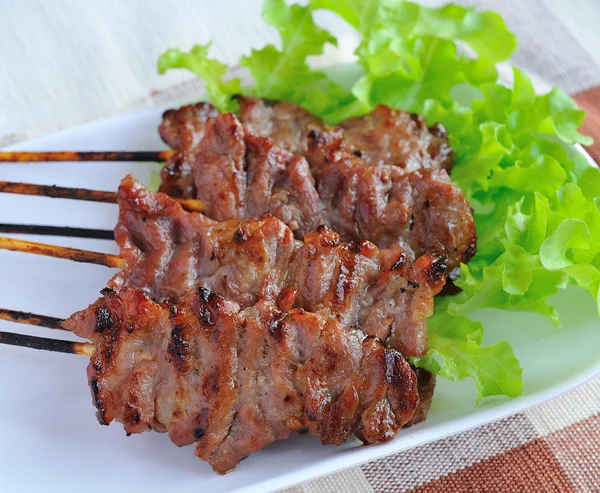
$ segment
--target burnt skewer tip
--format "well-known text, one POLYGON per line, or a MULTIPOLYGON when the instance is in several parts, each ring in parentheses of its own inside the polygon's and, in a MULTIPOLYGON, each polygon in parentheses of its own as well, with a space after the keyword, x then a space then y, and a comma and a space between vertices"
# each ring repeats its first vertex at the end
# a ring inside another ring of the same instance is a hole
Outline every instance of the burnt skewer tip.
POLYGON ((33 349, 72 354, 91 356, 95 353, 95 346, 90 343, 84 343, 62 340, 52 339, 9 332, 0 332, 0 344, 24 347, 33 349))

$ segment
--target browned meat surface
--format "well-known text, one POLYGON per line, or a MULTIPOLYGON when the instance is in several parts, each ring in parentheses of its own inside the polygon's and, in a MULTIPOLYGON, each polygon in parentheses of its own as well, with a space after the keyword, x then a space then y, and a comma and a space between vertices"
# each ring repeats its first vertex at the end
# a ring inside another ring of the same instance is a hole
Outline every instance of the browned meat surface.
POLYGON ((430 408, 436 384, 436 375, 421 368, 413 368, 417 376, 419 399, 420 400, 419 405, 413 416, 406 426, 411 426, 425 420, 430 408))
POLYGON ((378 337, 404 354, 413 356, 426 354, 428 347, 426 319, 433 314, 434 297, 443 287, 445 280, 445 265, 437 259, 429 255, 422 256, 413 264, 407 260, 407 255, 400 247, 379 251, 371 242, 351 243, 341 242, 338 234, 326 228, 320 228, 318 232, 306 236, 305 245, 296 251, 294 286, 298 294, 296 304, 308 310, 331 313, 346 327, 358 327, 366 333, 378 337))
POLYGON ((235 115, 231 114, 225 114, 208 120, 205 125, 205 135, 196 148, 196 156, 192 171, 196 192, 196 197, 204 201, 208 206, 206 214, 213 219, 220 221, 228 219, 244 217, 244 197, 246 185, 245 172, 245 155, 244 132, 235 115))
POLYGON ((420 169, 450 169, 453 163, 453 154, 444 128, 440 123, 428 129, 424 119, 421 115, 412 114, 380 105, 375 108, 370 114, 341 122, 339 126, 343 131, 343 145, 347 151, 361 157, 368 166, 388 165, 397 166, 407 171, 412 171, 420 169))
POLYGON ((175 197, 192 197, 195 193, 191 170, 195 159, 197 148, 204 135, 204 126, 207 119, 219 115, 218 110, 208 103, 198 103, 191 105, 187 105, 175 110, 169 110, 164 113, 159 132, 163 140, 171 147, 176 150, 181 151, 181 155, 169 161, 161 171, 162 184, 161 191, 175 197))
POLYGON ((237 99, 240 104, 240 119, 243 125, 252 133, 262 137, 267 137, 273 141, 276 146, 295 154, 304 155, 307 149, 307 134, 312 128, 320 132, 326 128, 321 120, 295 104, 283 101, 273 101, 249 97, 239 96, 237 99))
POLYGON ((362 158, 367 166, 391 165, 399 167, 407 171, 422 169, 450 169, 453 162, 453 154, 444 128, 440 123, 428 128, 423 117, 379 105, 369 114, 340 122, 338 129, 327 128, 321 120, 307 112, 298 106, 288 102, 263 100, 251 97, 237 97, 240 104, 240 119, 245 127, 255 134, 272 139, 276 145, 292 152, 305 155, 307 150, 307 136, 311 129, 317 132, 329 131, 340 136, 340 144, 345 151, 362 158))
POLYGON ((348 331, 332 318, 300 309, 282 310, 272 301, 263 301, 244 309, 204 288, 191 292, 176 303, 159 305, 138 289, 126 288, 118 292, 107 288, 98 301, 64 322, 64 326, 78 335, 92 340, 97 348, 88 365, 88 378, 99 422, 106 425, 114 420, 123 423, 127 433, 138 433, 149 430, 168 432, 172 441, 179 446, 196 443, 196 454, 221 473, 227 472, 245 458, 276 440, 285 439, 293 432, 316 434, 324 444, 341 444, 353 433, 367 443, 385 442, 393 438, 401 427, 411 419, 419 403, 416 375, 397 351, 384 348, 381 342, 358 331, 348 331))
POLYGON ((314 179, 307 161, 303 157, 292 154, 277 147, 267 138, 254 136, 246 134, 246 145, 247 179, 245 217, 258 217, 266 212, 284 222, 299 240, 306 234, 317 229, 321 221, 322 213, 322 205, 317 192, 314 179))
POLYGON ((121 257, 126 260, 127 268, 115 276, 111 282, 111 287, 132 286, 142 288, 155 299, 179 298, 197 285, 206 287, 245 306, 256 303, 259 298, 273 298, 284 286, 287 266, 296 247, 292 233, 281 221, 269 216, 257 219, 216 222, 200 214, 188 213, 173 199, 162 193, 156 194, 150 192, 139 182, 129 176, 123 180, 119 190, 120 216, 115 232, 115 238, 121 250, 121 257))
POLYGON ((224 114, 206 121, 205 136, 198 147, 196 161, 192 169, 196 191, 195 197, 208 203, 207 216, 217 220, 257 217, 267 212, 284 221, 299 238, 318 226, 321 214, 320 202, 311 171, 305 159, 274 146, 271 140, 246 133, 237 118, 231 114, 224 114))
POLYGON ((305 159, 275 146, 271 140, 245 132, 239 120, 232 114, 223 114, 205 121, 202 126, 203 138, 184 154, 174 159, 162 172, 163 182, 159 190, 175 197, 194 197, 202 200, 209 206, 205 214, 218 221, 236 218, 256 217, 268 213, 283 220, 300 239, 319 225, 321 214, 321 205, 310 168, 305 159))
POLYGON ((450 169, 453 163, 453 155, 445 129, 440 123, 428 128, 423 117, 380 105, 367 115, 346 120, 340 123, 337 129, 327 128, 321 120, 298 106, 284 101, 273 101, 241 96, 237 98, 240 105, 240 119, 244 126, 253 133, 272 139, 277 146, 297 154, 306 155, 307 149, 307 135, 312 130, 318 132, 329 131, 340 136, 340 144, 345 151, 362 158, 367 166, 391 165, 399 167, 407 171, 422 169, 450 169))
POLYGON ((164 194, 152 194, 131 176, 123 180, 119 192, 120 217, 114 234, 127 267, 112 280, 110 286, 119 289, 126 286, 144 289, 155 300, 179 299, 195 286, 200 285, 232 300, 245 308, 261 300, 277 300, 284 307, 294 306, 331 315, 348 329, 360 327, 368 334, 378 336, 406 355, 418 356, 427 352, 426 318, 432 314, 433 296, 441 290, 445 281, 443 262, 429 255, 422 256, 413 264, 399 246, 381 251, 370 242, 352 243, 341 242, 339 235, 326 227, 307 235, 305 243, 295 241, 290 229, 273 217, 215 222, 199 214, 184 211, 176 201, 164 194))
MULTIPOLYGON (((346 241, 369 240, 382 249, 398 243, 414 259, 426 253, 441 257, 448 264, 450 279, 457 278, 461 261, 467 263, 475 252, 476 234, 471 208, 460 189, 452 184, 443 167, 449 167, 452 155, 442 127, 427 129, 421 117, 379 106, 371 114, 344 122, 341 129, 328 129, 318 120, 291 103, 266 101, 240 97, 241 123, 231 114, 210 118, 203 123, 203 139, 195 145, 196 159, 191 166, 195 181, 192 196, 204 200, 209 206, 207 215, 218 220, 259 216, 266 212, 284 221, 299 239, 322 223, 338 231, 346 241), (312 170, 304 159, 282 150, 279 145, 306 156, 312 170)), ((172 195, 168 181, 160 190, 172 195)))
MULTIPOLYGON (((461 262, 466 263, 475 254, 476 242, 476 233, 471 207, 458 187, 452 184, 445 170, 419 170, 407 173, 394 166, 365 167, 359 158, 343 153, 336 153, 337 160, 328 162, 320 169, 318 191, 323 204, 323 215, 326 223, 347 239, 367 238, 381 248, 387 248, 399 243, 414 258, 427 253, 444 258, 452 278, 457 275, 461 262)), ((314 136, 315 147, 319 146, 320 137, 314 136)))
POLYGON ((423 355, 428 351, 427 319, 434 313, 434 296, 439 293, 445 282, 445 264, 430 255, 424 255, 411 264, 399 246, 387 250, 380 251, 381 273, 361 301, 361 310, 359 316, 359 325, 366 333, 380 337, 391 347, 397 348, 404 354, 412 356, 423 355))
POLYGON ((217 116, 220 112, 210 104, 202 102, 166 111, 163 115, 161 124, 159 130, 161 137, 169 146, 176 150, 183 151, 187 151, 192 150, 197 147, 202 139, 204 132, 204 123, 208 118, 217 116))

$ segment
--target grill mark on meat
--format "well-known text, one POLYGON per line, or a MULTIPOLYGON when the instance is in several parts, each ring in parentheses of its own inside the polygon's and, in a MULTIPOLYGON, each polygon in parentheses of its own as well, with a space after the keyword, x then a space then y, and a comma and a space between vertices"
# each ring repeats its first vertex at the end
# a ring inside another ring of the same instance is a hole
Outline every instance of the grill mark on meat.
POLYGON ((447 270, 447 266, 445 262, 442 258, 438 258, 436 261, 431 264, 431 267, 428 272, 429 282, 432 284, 439 282, 445 274, 447 270))
POLYGON ((132 423, 135 425, 139 424, 141 420, 140 410, 138 408, 135 402, 127 402, 126 405, 126 409, 124 413, 124 419, 126 423, 132 423))
POLYGON ((97 320, 96 327, 97 332, 103 333, 111 328, 114 324, 114 320, 110 316, 110 314, 107 308, 103 306, 99 306, 96 313, 97 320))
POLYGON ((92 393, 93 398, 93 402, 97 410, 96 416, 98 420, 101 425, 107 425, 109 424, 106 419, 106 409, 104 401, 101 394, 101 385, 97 378, 90 378, 90 386, 92 393))
POLYGON ((236 243, 243 243, 247 241, 248 239, 248 235, 245 229, 241 227, 234 232, 233 239, 236 243))
POLYGON ((399 353, 385 352, 386 370, 386 380, 390 383, 396 385, 402 384, 402 378, 396 370, 399 359, 403 357, 399 353))
POLYGON ((215 302, 216 300, 216 294, 208 289, 201 287, 198 290, 199 298, 195 299, 199 301, 194 303, 194 312, 203 326, 214 326, 216 318, 216 310, 217 306, 215 302))
POLYGON ((406 262, 406 252, 402 251, 399 256, 390 269, 391 270, 397 270, 403 267, 406 262))
POLYGON ((270 336, 273 337, 279 344, 283 340, 284 328, 283 313, 274 313, 272 319, 268 323, 268 327, 270 336))
POLYGON ((184 373, 188 371, 190 367, 189 358, 190 351, 189 342, 185 336, 185 330, 183 327, 175 325, 171 332, 170 341, 168 345, 168 353, 171 357, 171 361, 179 373, 184 373))

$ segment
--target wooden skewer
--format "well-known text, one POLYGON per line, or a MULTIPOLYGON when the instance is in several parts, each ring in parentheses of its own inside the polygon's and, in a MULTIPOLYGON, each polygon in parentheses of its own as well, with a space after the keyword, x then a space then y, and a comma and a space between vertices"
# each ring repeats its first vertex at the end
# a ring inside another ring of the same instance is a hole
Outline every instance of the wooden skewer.
MULTIPOLYGON (((89 201, 107 203, 117 203, 117 193, 113 192, 95 190, 79 188, 63 187, 52 185, 44 185, 14 182, 0 181, 0 192, 26 195, 89 201)), ((206 209, 206 205, 203 201, 194 199, 177 199, 184 209, 194 212, 204 212, 206 209)))
POLYGON ((164 150, 162 151, 112 151, 106 152, 88 151, 84 152, 78 151, 38 152, 10 151, 0 152, 0 162, 80 162, 84 161, 99 162, 113 161, 156 162, 163 162, 175 156, 178 152, 171 150, 164 150))
POLYGON ((81 355, 85 355, 91 357, 95 351, 95 346, 90 343, 84 343, 46 338, 26 335, 8 332, 0 332, 0 344, 12 345, 34 349, 81 355))
POLYGON ((72 237, 98 239, 114 240, 114 233, 110 230, 105 230, 82 228, 52 226, 30 225, 10 224, 0 223, 0 233, 19 234, 25 234, 51 236, 72 237))
POLYGON ((23 195, 40 196, 55 198, 62 198, 107 203, 116 203, 117 199, 117 194, 113 192, 93 190, 78 188, 63 187, 52 185, 43 185, 24 183, 0 181, 0 192, 23 195))
POLYGON ((12 322, 38 326, 54 329, 65 330, 61 324, 62 320, 57 318, 25 312, 0 308, 0 319, 3 320, 12 322))
POLYGON ((80 262, 97 264, 120 269, 125 266, 125 261, 116 255, 89 251, 66 247, 15 239, 6 237, 0 237, 0 249, 21 252, 66 259, 80 262))

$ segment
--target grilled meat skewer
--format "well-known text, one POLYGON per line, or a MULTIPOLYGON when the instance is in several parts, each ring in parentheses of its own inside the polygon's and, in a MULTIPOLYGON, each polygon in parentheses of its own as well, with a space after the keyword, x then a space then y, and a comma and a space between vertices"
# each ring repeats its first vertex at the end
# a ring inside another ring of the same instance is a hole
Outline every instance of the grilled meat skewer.
POLYGON ((335 318, 348 330, 360 328, 369 335, 377 336, 406 355, 421 356, 427 351, 426 319, 433 313, 433 298, 445 284, 445 265, 441 260, 426 254, 413 263, 398 245, 386 250, 379 250, 371 242, 349 243, 342 242, 336 232, 323 227, 305 236, 305 243, 295 240, 291 231, 281 220, 268 216, 244 220, 214 221, 201 214, 186 212, 173 198, 161 193, 154 194, 133 178, 125 177, 118 191, 120 215, 115 234, 126 267, 108 284, 114 288, 132 287, 143 289, 156 301, 177 300, 199 285, 237 303, 244 309, 262 300, 279 300, 286 308, 297 307, 326 314, 335 318))
POLYGON ((465 263, 474 255, 476 235, 471 208, 460 190, 452 184, 446 171, 452 162, 452 154, 442 127, 427 129, 420 117, 383 107, 364 117, 343 122, 338 129, 327 128, 322 122, 291 103, 240 98, 240 119, 232 114, 215 115, 215 110, 205 102, 166 112, 159 130, 163 139, 181 153, 162 170, 163 181, 160 190, 176 197, 194 197, 208 203, 207 216, 219 220, 253 217, 266 212, 283 220, 299 240, 323 223, 341 233, 343 240, 352 241, 367 239, 383 249, 398 243, 413 259, 425 253, 441 256, 448 265, 451 278, 456 278, 461 261, 465 263))
POLYGON ((188 294, 173 304, 156 304, 141 290, 125 288, 119 292, 106 288, 101 299, 64 322, 64 326, 78 335, 92 340, 97 348, 88 365, 88 377, 100 424, 107 424, 114 420, 123 423, 128 434, 152 430, 167 432, 174 443, 180 446, 196 443, 196 455, 205 460, 219 473, 226 473, 246 457, 276 440, 285 439, 293 432, 317 434, 323 444, 341 444, 353 433, 366 443, 379 443, 392 439, 403 425, 410 421, 419 403, 416 375, 399 353, 382 345, 380 341, 359 331, 347 331, 334 319, 298 308, 286 310, 273 301, 261 301, 244 309, 204 288, 188 294))

